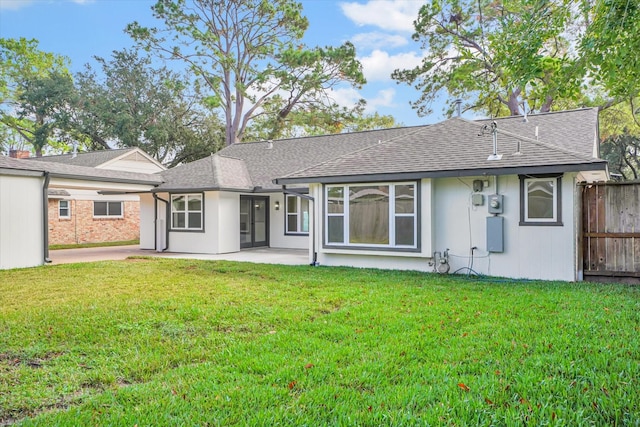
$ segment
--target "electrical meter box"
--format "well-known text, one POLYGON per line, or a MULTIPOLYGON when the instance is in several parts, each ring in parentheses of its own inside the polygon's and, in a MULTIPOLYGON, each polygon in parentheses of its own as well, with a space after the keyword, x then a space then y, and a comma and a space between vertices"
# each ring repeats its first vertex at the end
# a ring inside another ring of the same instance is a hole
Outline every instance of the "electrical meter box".
POLYGON ((488 196, 488 212, 491 214, 502 214, 503 212, 503 195, 495 194, 493 194, 488 196))
POLYGON ((473 207, 474 206, 480 206, 484 205, 484 195, 480 194, 472 194, 471 198, 473 207))
POLYGON ((499 216, 491 216, 486 218, 486 247, 488 252, 496 253, 500 253, 504 252, 504 218, 499 216))

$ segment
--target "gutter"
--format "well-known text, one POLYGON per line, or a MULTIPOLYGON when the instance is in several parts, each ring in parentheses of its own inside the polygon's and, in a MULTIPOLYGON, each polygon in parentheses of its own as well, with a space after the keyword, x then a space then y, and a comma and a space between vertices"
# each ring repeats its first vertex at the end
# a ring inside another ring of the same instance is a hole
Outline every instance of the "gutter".
POLYGON ((311 237, 312 241, 312 247, 313 253, 312 262, 309 264, 312 266, 319 266, 317 259, 318 255, 316 248, 316 238, 315 240, 316 232, 316 227, 317 229, 315 214, 315 198, 311 196, 286 189, 286 185, 282 185, 282 192, 286 195, 294 195, 301 198, 308 200, 313 203, 313 209, 310 209, 312 216, 313 232, 311 237))
POLYGON ((50 263, 52 262, 49 256, 49 251, 48 244, 49 246, 48 229, 48 190, 50 179, 49 171, 44 171, 44 180, 42 193, 43 209, 42 221, 43 233, 43 257, 44 263, 50 263))
POLYGON ((155 193, 151 193, 154 199, 154 246, 155 250, 159 252, 163 252, 168 249, 169 241, 169 231, 168 227, 165 227, 166 233, 165 246, 158 251, 157 238, 158 234, 157 233, 157 228, 158 212, 157 208, 158 204, 158 201, 165 203, 166 209, 166 215, 167 221, 169 218, 169 201, 161 198, 155 193))

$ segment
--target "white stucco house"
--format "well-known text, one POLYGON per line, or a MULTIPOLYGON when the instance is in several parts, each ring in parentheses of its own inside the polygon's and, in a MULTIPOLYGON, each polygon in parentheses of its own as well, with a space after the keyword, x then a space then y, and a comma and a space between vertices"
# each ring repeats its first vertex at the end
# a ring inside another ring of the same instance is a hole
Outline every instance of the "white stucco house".
POLYGON ((310 264, 444 271, 533 279, 582 280, 581 257, 578 240, 580 220, 578 183, 608 180, 607 163, 599 158, 598 114, 594 108, 479 121, 456 118, 432 125, 231 145, 212 156, 159 173, 164 182, 141 194, 141 248, 159 251, 218 254, 261 246, 308 249, 310 264))
POLYGON ((107 190, 121 192, 132 192, 147 191, 162 182, 160 176, 151 174, 120 171, 42 161, 33 161, 0 156, 0 269, 40 266, 48 260, 48 245, 49 227, 47 206, 51 190, 88 191, 107 190))

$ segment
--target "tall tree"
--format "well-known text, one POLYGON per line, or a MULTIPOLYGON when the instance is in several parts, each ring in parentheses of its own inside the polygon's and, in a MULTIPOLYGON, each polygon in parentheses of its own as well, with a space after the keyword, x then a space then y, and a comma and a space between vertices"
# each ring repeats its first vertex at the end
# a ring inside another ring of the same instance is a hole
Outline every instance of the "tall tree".
MULTIPOLYGON (((609 161, 609 169, 612 173, 617 174, 624 180, 640 180, 640 127, 637 123, 637 119, 631 106, 633 103, 625 100, 600 111, 600 135, 601 139, 600 150, 601 157, 609 161)), ((600 100, 598 104, 609 104, 610 100, 600 100)))
POLYGON ((292 138, 304 136, 363 131, 402 126, 396 122, 392 115, 381 115, 377 113, 368 114, 364 111, 366 104, 362 101, 352 108, 341 107, 336 105, 330 108, 315 109, 311 108, 307 110, 299 109, 290 114, 287 118, 286 124, 276 136, 272 133, 273 125, 264 121, 273 120, 273 116, 266 115, 257 117, 248 128, 246 135, 251 140, 269 140, 279 138, 292 138))
POLYGON ((26 79, 37 77, 44 77, 53 72, 68 74, 69 60, 62 56, 39 50, 37 40, 24 38, 16 39, 0 38, 0 104, 12 103, 16 102, 22 89, 21 83, 26 79))
MULTIPOLYGON (((395 70, 393 79, 414 85, 420 92, 420 98, 413 104, 420 115, 430 114, 432 102, 444 95, 465 100, 465 109, 478 110, 496 116, 507 114, 516 115, 524 111, 526 102, 527 111, 548 112, 558 98, 578 97, 582 75, 581 68, 576 66, 577 57, 573 56, 565 32, 569 23, 579 15, 569 6, 570 0, 506 0, 498 2, 490 0, 434 0, 427 3, 421 8, 415 24, 414 40, 420 41, 425 52, 425 57, 419 66, 408 70, 395 70)), ((452 114, 452 105, 447 113, 452 114)))
POLYGON ((7 122, 23 136, 33 147, 37 157, 42 157, 44 148, 50 143, 50 139, 58 131, 58 136, 67 131, 70 106, 75 103, 75 92, 72 79, 70 75, 58 72, 53 72, 43 77, 39 76, 33 76, 22 83, 23 87, 18 98, 17 107, 17 119, 7 117, 7 122))
POLYGON ((17 134, 34 147, 37 155, 42 155, 42 151, 47 144, 56 142, 48 138, 54 135, 56 129, 61 123, 73 95, 71 79, 68 69, 69 61, 63 56, 41 51, 38 47, 38 41, 34 39, 10 39, 0 38, 0 127, 10 128, 13 134, 17 134))
POLYGON ((199 103, 200 99, 185 83, 186 78, 164 67, 154 68, 150 58, 140 55, 136 50, 114 51, 111 60, 95 57, 101 68, 100 76, 88 64, 83 72, 77 74, 76 79, 81 100, 73 120, 76 137, 85 137, 89 146, 95 149, 107 149, 115 145, 123 147, 139 147, 163 163, 170 163, 178 159, 190 158, 188 154, 204 150, 208 154, 220 148, 222 126, 217 118, 199 103))
POLYGON ((288 118, 295 110, 328 109, 335 107, 328 93, 331 88, 342 82, 358 86, 365 82, 360 64, 355 57, 355 49, 348 43, 338 47, 308 49, 300 42, 309 22, 302 14, 302 5, 294 0, 159 0, 152 8, 154 16, 163 22, 164 28, 145 28, 135 22, 127 26, 127 31, 140 45, 164 58, 184 61, 212 93, 208 98, 209 105, 223 108, 226 128, 226 144, 231 144, 242 140, 249 123, 257 117, 262 117, 262 122, 270 126, 269 135, 280 136, 288 118))
POLYGON ((585 15, 590 22, 585 36, 580 42, 579 47, 589 70, 589 76, 593 84, 598 84, 608 99, 600 104, 606 107, 600 113, 602 142, 601 147, 601 155, 608 160, 611 171, 621 175, 624 180, 640 179, 640 12, 640 5, 637 1, 621 0, 594 0, 585 2, 585 15))
POLYGON ((581 41, 580 46, 582 53, 586 58, 590 69, 592 78, 603 86, 611 96, 620 99, 632 100, 640 94, 640 5, 637 1, 625 0, 595 0, 594 5, 587 1, 588 9, 585 13, 591 21, 585 36, 581 41))

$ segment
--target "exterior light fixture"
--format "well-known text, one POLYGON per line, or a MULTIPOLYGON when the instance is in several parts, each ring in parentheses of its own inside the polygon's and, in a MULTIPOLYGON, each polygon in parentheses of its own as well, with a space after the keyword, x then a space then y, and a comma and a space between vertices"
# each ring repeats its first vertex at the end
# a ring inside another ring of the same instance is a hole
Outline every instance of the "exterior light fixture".
POLYGON ((280 208, 280 203, 279 201, 275 201, 275 206, 274 204, 275 210, 279 210, 280 208))

